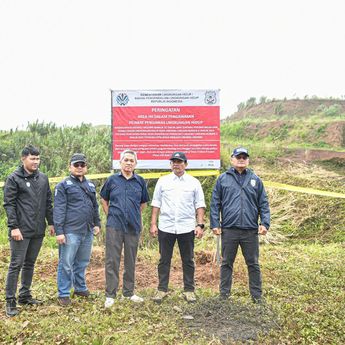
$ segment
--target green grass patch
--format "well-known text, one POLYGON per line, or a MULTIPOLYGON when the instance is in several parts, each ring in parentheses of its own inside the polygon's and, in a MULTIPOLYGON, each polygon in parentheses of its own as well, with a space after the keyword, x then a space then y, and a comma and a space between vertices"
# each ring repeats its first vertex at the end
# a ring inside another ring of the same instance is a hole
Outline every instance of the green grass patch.
MULTIPOLYGON (((105 310, 103 306, 104 296, 103 291, 95 291, 92 299, 86 301, 76 297, 71 307, 65 308, 59 307, 56 302, 56 287, 54 270, 42 279, 35 279, 33 287, 34 295, 45 299, 45 305, 40 307, 23 307, 18 317, 8 320, 1 311, 0 336, 0 344, 118 344, 221 344, 221 339, 228 339, 229 343, 234 343, 231 338, 241 342, 240 334, 247 334, 250 327, 260 329, 260 320, 266 325, 262 332, 258 331, 255 336, 259 344, 341 344, 345 343, 344 328, 345 312, 343 307, 345 302, 345 269, 343 263, 345 259, 345 244, 309 244, 285 242, 279 245, 261 245, 261 261, 266 303, 261 309, 250 303, 245 262, 239 252, 235 266, 233 286, 232 304, 219 306, 219 311, 227 310, 229 316, 227 322, 241 321, 242 327, 248 326, 246 333, 227 326, 228 334, 218 334, 212 320, 217 320, 214 306, 217 302, 217 285, 213 289, 201 287, 197 289, 198 303, 193 306, 187 305, 181 295, 181 286, 172 287, 172 293, 160 306, 150 301, 155 289, 149 288, 140 289, 139 294, 145 298, 145 302, 140 305, 117 299, 113 309, 105 310), (194 318, 192 324, 182 318, 187 314, 194 318)), ((49 263, 57 254, 56 249, 44 247, 38 260, 37 269, 40 274, 49 267, 49 263)), ((0 282, 4 285, 9 253, 7 246, 2 246, 0 252, 1 260, 0 282)), ((144 260, 153 260, 152 265, 156 265, 156 248, 143 250, 139 254, 144 260)), ((1 289, 0 297, 4 301, 4 291, 1 289)))

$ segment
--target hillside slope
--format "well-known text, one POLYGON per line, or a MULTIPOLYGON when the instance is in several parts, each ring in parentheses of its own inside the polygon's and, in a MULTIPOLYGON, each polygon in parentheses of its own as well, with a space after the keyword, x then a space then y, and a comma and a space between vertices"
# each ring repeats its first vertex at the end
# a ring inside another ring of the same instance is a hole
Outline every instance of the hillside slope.
MULTIPOLYGON (((345 101, 339 100, 326 100, 315 99, 311 100, 297 100, 275 101, 247 106, 222 121, 222 142, 244 141, 261 142, 267 145, 279 146, 294 148, 322 148, 334 151, 345 151, 345 101)), ((342 154, 334 156, 343 158, 342 154)))
POLYGON ((305 117, 326 112, 333 113, 333 115, 341 114, 345 114, 345 100, 325 99, 306 99, 302 100, 298 99, 293 99, 289 100, 279 100, 267 101, 257 104, 254 103, 246 105, 243 103, 243 108, 233 114, 226 119, 237 120, 246 118, 265 117, 283 116, 285 115, 297 117, 305 117))

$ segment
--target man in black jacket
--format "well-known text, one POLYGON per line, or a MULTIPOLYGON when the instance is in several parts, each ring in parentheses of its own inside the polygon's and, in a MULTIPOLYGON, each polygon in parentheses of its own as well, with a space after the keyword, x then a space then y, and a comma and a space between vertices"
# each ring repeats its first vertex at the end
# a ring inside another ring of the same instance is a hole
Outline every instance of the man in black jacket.
POLYGON ((18 302, 23 305, 35 305, 43 303, 32 297, 30 289, 32 281, 35 263, 41 247, 45 233, 46 225, 46 219, 50 227, 50 233, 54 235, 53 219, 52 198, 48 177, 39 171, 40 154, 37 148, 30 145, 23 149, 21 157, 22 165, 7 178, 4 189, 4 206, 7 215, 11 255, 11 259, 8 272, 6 284, 6 315, 11 317, 17 315, 18 311, 16 303, 16 293, 19 274, 21 269, 21 287, 19 291, 18 302))
POLYGON ((270 211, 266 193, 262 182, 260 178, 247 168, 249 164, 249 158, 248 149, 241 147, 237 147, 233 152, 231 158, 232 167, 218 178, 216 185, 213 191, 210 209, 210 226, 216 236, 221 234, 222 244, 222 256, 220 284, 220 298, 227 299, 230 295, 232 280, 233 266, 236 256, 239 245, 240 246, 248 268, 250 293, 254 302, 260 303, 262 296, 262 285, 260 268, 259 263, 259 247, 258 234, 266 235, 270 224, 270 211), (260 216, 260 224, 257 223, 260 216))

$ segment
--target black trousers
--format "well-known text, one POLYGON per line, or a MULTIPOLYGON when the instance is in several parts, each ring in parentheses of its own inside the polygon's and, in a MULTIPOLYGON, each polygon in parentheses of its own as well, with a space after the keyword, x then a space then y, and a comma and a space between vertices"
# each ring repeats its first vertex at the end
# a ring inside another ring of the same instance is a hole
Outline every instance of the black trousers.
POLYGON ((249 281, 249 288, 252 297, 256 299, 261 298, 262 292, 262 282, 259 261, 259 251, 258 230, 247 230, 233 229, 222 229, 221 240, 222 238, 222 261, 221 266, 220 289, 220 294, 230 294, 232 282, 233 264, 235 260, 239 246, 240 246, 248 269, 249 281))
POLYGON ((19 291, 19 301, 24 301, 32 297, 30 289, 32 281, 35 263, 42 245, 43 237, 38 238, 25 238, 20 241, 16 241, 10 238, 11 259, 8 272, 6 284, 6 301, 16 301, 16 294, 19 275, 21 270, 21 287, 19 291))
POLYGON ((168 288, 171 262, 175 242, 177 241, 179 247, 180 255, 182 262, 183 271, 184 291, 194 291, 195 287, 194 280, 194 273, 195 269, 194 258, 194 236, 195 238, 194 230, 184 234, 172 234, 159 230, 158 235, 160 259, 158 266, 158 273, 159 281, 158 290, 167 292, 168 288))

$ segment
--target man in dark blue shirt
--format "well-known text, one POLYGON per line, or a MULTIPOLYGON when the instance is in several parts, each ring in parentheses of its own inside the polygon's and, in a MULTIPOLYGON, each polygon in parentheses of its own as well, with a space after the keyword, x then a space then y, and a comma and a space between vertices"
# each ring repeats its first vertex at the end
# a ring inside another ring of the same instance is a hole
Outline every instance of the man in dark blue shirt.
POLYGON ((146 184, 143 178, 133 172, 137 163, 137 156, 135 152, 131 150, 126 150, 121 153, 120 160, 121 171, 109 177, 105 183, 101 190, 101 201, 104 212, 107 216, 106 235, 106 296, 105 307, 108 308, 112 306, 117 293, 119 281, 119 269, 121 257, 122 247, 124 248, 123 296, 128 298, 134 302, 143 302, 142 298, 134 294, 135 282, 135 267, 137 252, 142 226, 142 221, 141 212, 149 200, 146 184))
POLYGON ((213 191, 210 209, 210 226, 215 235, 221 235, 222 243, 222 256, 220 284, 220 295, 222 299, 227 299, 231 291, 233 266, 237 253, 238 247, 240 246, 248 268, 250 293, 254 302, 260 302, 262 297, 262 285, 260 268, 259 263, 259 247, 258 234, 266 235, 270 224, 270 211, 266 193, 261 179, 248 168, 249 162, 249 158, 248 149, 241 147, 237 147, 233 152, 231 158, 232 167, 218 178, 216 185, 213 191), (257 223, 260 216, 260 224, 257 223))
POLYGON ((93 238, 93 234, 97 235, 100 230, 100 222, 98 206, 96 198, 96 190, 94 184, 85 178, 87 170, 87 163, 85 154, 77 153, 72 156, 70 163, 70 176, 56 186, 55 190, 54 211, 54 224, 56 229, 56 238, 59 245, 59 260, 57 277, 58 291, 58 300, 60 305, 65 306, 71 304, 70 293, 72 286, 74 287, 74 295, 85 297, 89 297, 89 292, 86 285, 85 278, 85 272, 90 260, 93 238))

